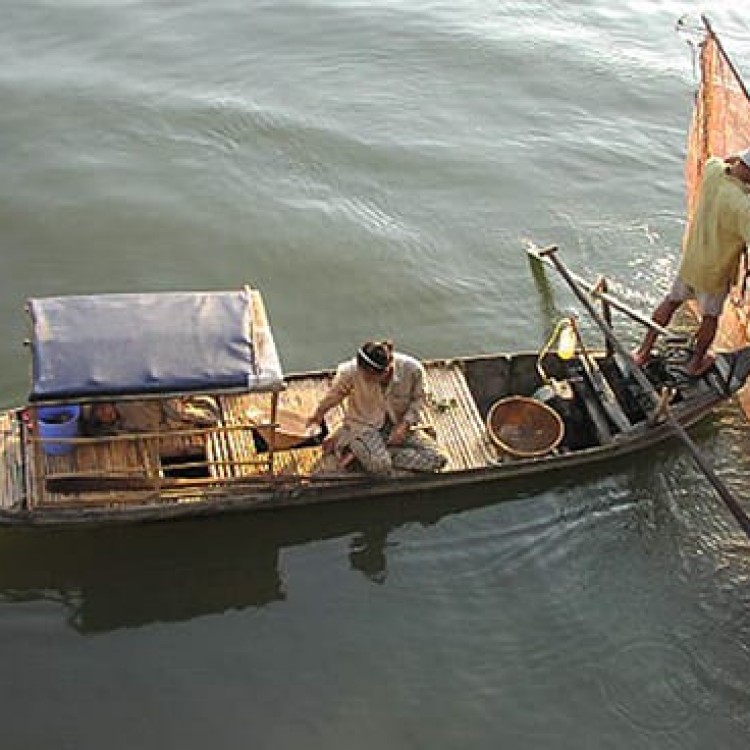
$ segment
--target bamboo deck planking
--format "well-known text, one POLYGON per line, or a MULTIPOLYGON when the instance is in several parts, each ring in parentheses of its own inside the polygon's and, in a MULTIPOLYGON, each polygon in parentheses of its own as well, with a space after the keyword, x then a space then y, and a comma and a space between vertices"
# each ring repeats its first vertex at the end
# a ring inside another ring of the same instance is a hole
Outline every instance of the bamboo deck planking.
MULTIPOLYGON (((155 476, 156 468, 154 463, 155 447, 151 445, 154 441, 138 438, 127 440, 101 438, 100 442, 81 444, 69 454, 53 456, 45 454, 37 448, 42 471, 44 476, 54 475, 75 474, 82 476, 95 476, 103 473, 125 477, 144 476, 155 476)), ((50 492, 46 487, 44 482, 40 482, 41 493, 37 495, 43 505, 57 505, 70 500, 70 494, 50 492)), ((114 490, 84 493, 90 501, 94 495, 101 504, 119 502, 123 493, 114 490)))
MULTIPOLYGON (((217 396, 221 418, 216 427, 190 431, 186 434, 170 434, 168 429, 158 434, 104 437, 97 442, 81 441, 71 453, 60 456, 45 455, 36 441, 29 444, 39 471, 29 471, 29 478, 39 506, 64 507, 74 505, 108 505, 152 501, 159 498, 154 492, 92 489, 52 493, 46 488, 45 477, 80 477, 95 481, 97 476, 151 479, 157 489, 167 467, 161 465, 169 456, 195 457, 196 465, 205 460, 209 480, 214 477, 218 483, 266 474, 270 471, 269 454, 257 452, 251 429, 242 427, 254 421, 270 422, 269 398, 267 393, 217 396)), ((422 423, 434 429, 437 441, 448 457, 447 471, 481 468, 497 461, 497 453, 488 438, 486 428, 472 397, 460 362, 443 362, 428 364, 426 387, 430 397, 421 414, 422 423)), ((338 470, 324 454, 321 445, 277 451, 273 452, 273 474, 289 476, 306 476, 338 470)), ((310 415, 330 385, 331 375, 317 375, 290 379, 287 389, 279 395, 278 410, 301 415, 310 415)), ((16 436, 15 442, 5 439, 4 466, 13 463, 21 471, 20 442, 16 436)), ((13 474, 6 469, 1 503, 6 504, 20 501, 19 491, 9 484, 8 477, 13 474)), ((326 415, 329 432, 334 433, 343 421, 343 407, 337 406, 326 415)), ((175 501, 175 496, 167 492, 163 499, 175 501)))
MULTIPOLYGON (((269 470, 267 460, 259 459, 256 452, 253 436, 250 430, 239 430, 231 432, 227 436, 228 448, 236 461, 248 461, 254 458, 259 460, 258 464, 243 463, 233 466, 233 476, 246 476, 269 470)), ((222 396, 217 399, 222 413, 224 424, 229 425, 247 424, 248 420, 247 412, 251 397, 246 395, 238 396, 222 396)))
POLYGON ((431 364, 426 368, 427 378, 427 389, 431 396, 430 402, 423 416, 435 429, 439 445, 449 458, 446 470, 460 470, 480 468, 496 461, 498 456, 488 437, 486 427, 477 409, 462 369, 460 363, 447 362, 439 364, 431 364))
MULTIPOLYGON (((331 378, 327 376, 290 380, 288 388, 279 395, 278 410, 303 415, 311 415, 330 384, 331 378)), ((253 419, 260 421, 270 421, 270 412, 268 406, 268 397, 261 394, 249 394, 238 396, 223 396, 219 400, 225 424, 241 424, 253 419)), ((324 462, 323 452, 320 446, 289 450, 278 450, 274 452, 274 471, 281 474, 300 475, 312 474, 323 470, 324 462)), ((251 431, 232 432, 229 438, 234 460, 239 461, 257 456, 251 431)), ((343 418, 343 410, 340 406, 332 409, 327 418, 329 429, 335 432, 343 418)), ((253 474, 266 468, 264 462, 257 467, 250 465, 242 465, 235 467, 239 475, 253 474)))
POLYGON ((0 489, 0 508, 10 508, 18 505, 23 501, 24 493, 24 481, 23 458, 20 427, 14 413, 5 413, 0 418, 0 450, 2 477, 2 485, 0 489))

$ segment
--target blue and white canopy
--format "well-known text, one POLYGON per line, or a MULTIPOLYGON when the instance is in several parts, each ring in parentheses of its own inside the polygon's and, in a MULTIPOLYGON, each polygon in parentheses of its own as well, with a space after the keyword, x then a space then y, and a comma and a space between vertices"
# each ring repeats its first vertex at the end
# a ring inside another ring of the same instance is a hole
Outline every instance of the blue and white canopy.
POLYGON ((193 292, 91 295, 30 299, 27 306, 32 320, 33 381, 30 400, 38 402, 111 397, 219 391, 269 391, 283 389, 283 376, 277 352, 259 292, 248 289, 234 292, 193 292))

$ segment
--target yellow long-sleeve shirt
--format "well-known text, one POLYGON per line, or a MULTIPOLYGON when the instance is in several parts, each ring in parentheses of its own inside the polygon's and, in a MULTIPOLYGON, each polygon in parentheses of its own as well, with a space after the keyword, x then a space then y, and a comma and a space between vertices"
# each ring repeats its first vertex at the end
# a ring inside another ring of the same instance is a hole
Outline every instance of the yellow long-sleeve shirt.
POLYGON ((728 173, 728 166, 721 158, 711 157, 705 164, 697 206, 685 240, 684 251, 679 275, 684 282, 698 292, 717 294, 727 291, 736 275, 739 261, 743 249, 750 241, 750 193, 747 185, 728 173))

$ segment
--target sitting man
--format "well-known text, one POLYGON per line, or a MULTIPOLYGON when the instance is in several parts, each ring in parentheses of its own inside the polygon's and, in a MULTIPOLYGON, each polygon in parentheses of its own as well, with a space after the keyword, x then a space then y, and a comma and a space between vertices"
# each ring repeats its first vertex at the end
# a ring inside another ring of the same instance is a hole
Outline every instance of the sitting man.
POLYGON ((355 358, 340 364, 330 389, 307 421, 308 426, 321 425, 327 412, 336 405, 344 403, 345 415, 343 425, 335 437, 336 451, 340 454, 347 452, 354 456, 366 471, 387 476, 394 468, 419 472, 437 472, 445 466, 447 459, 432 440, 414 429, 418 422, 420 410, 425 402, 424 369, 420 362, 411 356, 394 351, 391 342, 370 342, 360 347, 355 358))

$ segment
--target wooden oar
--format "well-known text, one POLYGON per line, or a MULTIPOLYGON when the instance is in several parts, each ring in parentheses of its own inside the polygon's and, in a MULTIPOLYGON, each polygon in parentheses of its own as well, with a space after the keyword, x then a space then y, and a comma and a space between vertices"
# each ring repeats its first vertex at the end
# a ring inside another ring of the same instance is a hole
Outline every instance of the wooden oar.
MULTIPOLYGON (((626 315, 636 322, 670 339, 681 338, 668 329, 661 326, 642 313, 608 292, 603 291, 580 275, 568 270, 569 277, 580 289, 585 290, 590 294, 606 303, 611 307, 626 315)), ((554 266, 554 262, 545 255, 549 248, 539 248, 535 246, 531 246, 526 249, 530 259, 538 264, 554 266)), ((536 268, 531 268, 535 281, 538 285, 536 268)))
POLYGON ((715 489, 746 535, 750 538, 750 519, 683 427, 674 417, 668 408, 664 409, 664 402, 650 381, 633 359, 631 354, 621 343, 611 328, 588 298, 558 255, 556 246, 551 246, 541 250, 531 251, 539 257, 548 258, 596 323, 615 352, 620 355, 643 390, 651 399, 655 409, 661 409, 667 423, 687 448, 693 459, 715 489))

